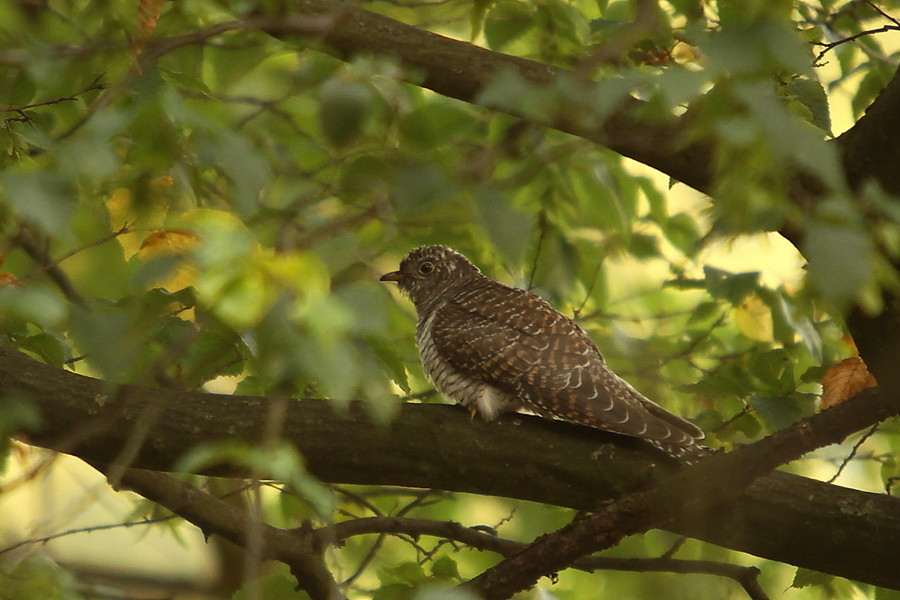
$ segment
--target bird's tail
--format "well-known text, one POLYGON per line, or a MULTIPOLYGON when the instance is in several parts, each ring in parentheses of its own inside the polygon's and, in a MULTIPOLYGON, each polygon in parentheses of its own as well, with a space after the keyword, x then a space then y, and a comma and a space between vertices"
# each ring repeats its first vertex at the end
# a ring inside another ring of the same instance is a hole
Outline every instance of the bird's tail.
POLYGON ((706 456, 708 456, 714 452, 712 448, 695 443, 683 445, 668 444, 652 440, 646 440, 649 444, 669 457, 683 464, 688 465, 693 464, 706 456))

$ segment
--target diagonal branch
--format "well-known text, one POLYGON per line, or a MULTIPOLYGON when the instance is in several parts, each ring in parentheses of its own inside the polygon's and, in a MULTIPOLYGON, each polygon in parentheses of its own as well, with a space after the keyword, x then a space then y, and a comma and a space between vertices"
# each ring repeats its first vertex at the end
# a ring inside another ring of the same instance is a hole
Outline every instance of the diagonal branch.
MULTIPOLYGON (((252 20, 259 29, 279 38, 308 45, 311 40, 320 44, 322 50, 346 60, 368 55, 397 58, 405 67, 406 78, 411 83, 468 103, 479 103, 481 94, 500 73, 513 72, 531 84, 549 87, 566 81, 583 87, 585 97, 589 97, 596 83, 583 78, 578 72, 494 51, 427 31, 353 5, 332 0, 289 0, 278 5, 273 22, 252 20), (320 23, 325 19, 332 19, 332 25, 326 31, 312 32, 307 24, 311 18, 320 23)), ((687 142, 687 124, 674 116, 666 119, 656 115, 649 119, 646 102, 626 96, 608 109, 605 119, 584 118, 584 110, 572 111, 564 107, 538 121, 533 114, 508 106, 492 106, 497 110, 589 140, 669 174, 675 179, 702 191, 712 191, 712 144, 705 141, 687 142)), ((598 104, 604 100, 598 95, 598 104)))
MULTIPOLYGON (((500 537, 477 528, 467 527, 455 522, 444 522, 425 519, 404 518, 393 516, 379 516, 344 521, 324 530, 332 539, 341 540, 357 535, 372 534, 405 534, 417 537, 424 535, 437 537, 462 543, 473 548, 494 552, 506 557, 512 556, 528 548, 525 543, 500 537)), ((740 584, 753 600, 764 600, 768 598, 758 583, 759 569, 713 561, 676 559, 671 557, 649 558, 626 558, 595 556, 580 557, 571 566, 582 571, 611 570, 638 572, 668 572, 684 574, 703 574, 730 578, 740 584)))
MULTIPOLYGON (((176 479, 168 474, 138 469, 126 469, 117 474, 119 486, 131 490, 161 505, 200 528, 206 536, 215 534, 243 547, 247 547, 249 535, 256 534, 261 538, 261 558, 279 560, 288 565, 301 587, 314 600, 340 600, 345 598, 325 565, 323 555, 324 547, 319 544, 316 536, 300 531, 288 531, 259 522, 239 508, 226 503, 186 482, 176 479)), ((92 463, 101 473, 108 474, 104 466, 92 463)))
POLYGON ((898 413, 900 406, 898 402, 892 407, 870 413, 841 405, 797 422, 785 429, 759 441, 729 453, 709 456, 697 464, 662 480, 652 489, 627 494, 603 506, 594 514, 576 521, 557 532, 543 536, 523 551, 486 571, 463 586, 488 600, 500 600, 533 586, 541 576, 552 574, 574 563, 579 557, 614 546, 625 536, 646 531, 686 515, 696 516, 738 498, 750 484, 782 464, 792 461, 817 448, 841 441, 854 432, 898 413), (839 409, 842 414, 840 420, 828 412, 839 409))

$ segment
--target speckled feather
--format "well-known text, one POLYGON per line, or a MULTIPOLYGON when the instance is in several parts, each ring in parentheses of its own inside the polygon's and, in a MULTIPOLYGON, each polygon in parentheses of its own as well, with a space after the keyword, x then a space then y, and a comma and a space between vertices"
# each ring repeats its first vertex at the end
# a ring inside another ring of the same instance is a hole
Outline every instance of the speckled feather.
POLYGON ((525 407, 541 415, 645 439, 677 455, 704 436, 698 428, 647 399, 609 369, 595 344, 581 327, 534 294, 490 280, 460 254, 442 245, 415 249, 402 261, 400 270, 386 275, 382 279, 396 281, 417 307, 417 344, 426 373, 443 394, 490 420, 498 414, 525 407))

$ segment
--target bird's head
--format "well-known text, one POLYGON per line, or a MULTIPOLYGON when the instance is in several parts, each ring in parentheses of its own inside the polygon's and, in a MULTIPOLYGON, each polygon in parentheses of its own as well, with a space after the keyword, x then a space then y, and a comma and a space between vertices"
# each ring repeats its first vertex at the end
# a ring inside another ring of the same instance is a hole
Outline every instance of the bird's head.
POLYGON ((384 274, 379 280, 396 282, 403 293, 410 298, 417 308, 427 306, 443 296, 447 291, 479 274, 480 270, 461 254, 446 246, 436 245, 416 248, 406 255, 401 262, 399 270, 384 274))

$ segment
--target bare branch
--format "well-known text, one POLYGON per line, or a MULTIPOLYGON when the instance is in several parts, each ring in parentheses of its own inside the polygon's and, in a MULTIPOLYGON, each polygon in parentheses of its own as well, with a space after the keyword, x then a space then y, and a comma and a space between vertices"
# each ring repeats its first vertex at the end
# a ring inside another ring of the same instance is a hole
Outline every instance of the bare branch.
MULTIPOLYGON (((444 522, 431 520, 384 516, 349 520, 328 527, 328 535, 340 540, 359 535, 374 534, 403 534, 415 536, 431 536, 458 542, 479 550, 494 552, 506 557, 514 555, 528 547, 525 543, 499 537, 480 528, 467 527, 455 522, 444 522)), ((592 556, 580 558, 572 564, 573 568, 587 572, 599 570, 612 570, 642 572, 668 572, 684 574, 703 574, 731 578, 743 586, 753 600, 762 600, 767 597, 758 584, 759 569, 712 561, 675 559, 670 557, 652 558, 621 558, 592 556)))
MULTIPOLYGON (((261 522, 237 507, 224 502, 186 482, 181 481, 163 473, 129 468, 119 474, 119 484, 159 504, 200 528, 207 536, 215 534, 246 548, 254 535, 259 537, 261 558, 278 560, 288 565, 296 578, 300 587, 314 600, 341 600, 345 598, 324 563, 323 554, 324 548, 318 544, 318 538, 301 530, 286 531, 261 522)), ((105 474, 107 469, 94 463, 93 466, 105 474)))
POLYGON ((0 555, 11 552, 19 548, 34 544, 45 544, 53 540, 78 534, 122 528, 131 528, 139 526, 150 525, 165 522, 178 517, 173 514, 162 517, 143 519, 141 520, 91 526, 71 529, 36 538, 31 538, 20 541, 4 548, 0 548, 0 555))
POLYGON ((30 227, 23 223, 14 237, 10 240, 10 244, 20 247, 28 256, 42 267, 42 271, 46 273, 71 304, 84 305, 84 299, 74 286, 66 273, 56 265, 40 235, 30 227))
POLYGON ((826 481, 828 483, 833 483, 842 473, 846 467, 857 455, 860 448, 877 430, 880 424, 875 424, 861 437, 853 447, 850 452, 841 463, 833 476, 826 481))
POLYGON ((863 37, 891 31, 896 31, 900 30, 900 24, 886 25, 878 28, 868 29, 831 42, 814 42, 814 45, 819 46, 824 48, 816 55, 814 62, 815 66, 824 66, 822 60, 827 53, 833 49, 846 43, 853 42, 863 37))
POLYGON ((49 270, 57 268, 64 261, 84 251, 104 244, 121 236, 131 232, 131 225, 126 223, 119 229, 106 236, 82 245, 59 256, 41 265, 39 269, 21 277, 20 281, 31 279, 49 270))
POLYGON ((55 105, 65 102, 76 101, 83 95, 91 91, 100 91, 106 89, 107 84, 101 82, 102 75, 95 77, 95 80, 84 89, 68 96, 53 99, 20 106, 10 107, 3 109, 3 112, 9 112, 17 114, 19 116, 5 119, 7 125, 10 121, 27 122, 31 120, 25 112, 36 108, 55 105))

